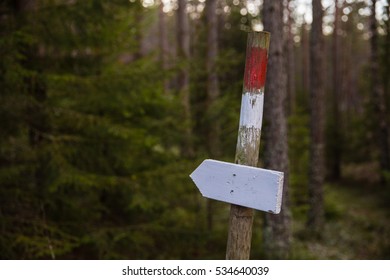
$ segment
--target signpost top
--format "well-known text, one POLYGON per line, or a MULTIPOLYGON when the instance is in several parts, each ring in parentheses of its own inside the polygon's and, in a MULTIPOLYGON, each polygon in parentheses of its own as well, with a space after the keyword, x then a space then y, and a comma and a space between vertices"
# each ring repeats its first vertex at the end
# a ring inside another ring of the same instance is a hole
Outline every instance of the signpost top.
POLYGON ((261 91, 264 88, 266 76, 266 70, 268 58, 268 52, 270 41, 270 32, 253 32, 248 34, 248 38, 246 54, 246 60, 244 76, 244 88, 243 93, 248 92, 253 93, 261 91))

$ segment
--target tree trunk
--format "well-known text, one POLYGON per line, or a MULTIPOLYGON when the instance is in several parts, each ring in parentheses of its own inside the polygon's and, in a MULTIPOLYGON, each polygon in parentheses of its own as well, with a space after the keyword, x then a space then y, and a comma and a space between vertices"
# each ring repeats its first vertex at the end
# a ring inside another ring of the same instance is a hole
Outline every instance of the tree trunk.
MULTIPOLYGON (((209 112, 215 109, 215 104, 220 94, 219 87, 219 83, 218 76, 216 71, 216 67, 218 52, 218 26, 217 21, 216 8, 217 0, 208 0, 206 4, 207 32, 207 93, 207 105, 209 112)), ((209 150, 212 156, 216 157, 220 156, 220 125, 217 117, 211 119, 209 125, 208 140, 209 150)))
POLYGON ((288 98, 288 113, 289 115, 293 113, 295 109, 296 98, 295 95, 296 88, 295 73, 295 64, 294 47, 294 43, 292 29, 293 18, 292 9, 290 6, 292 1, 288 0, 287 3, 287 32, 286 48, 287 52, 287 79, 288 87, 287 85, 288 90, 287 94, 288 98))
POLYGON ((15 12, 18 13, 29 11, 31 11, 35 9, 36 7, 36 0, 14 0, 13 3, 14 7, 13 7, 15 12))
POLYGON ((308 95, 310 86, 310 66, 309 59, 310 61, 309 52, 309 33, 306 27, 307 25, 305 21, 302 26, 302 44, 301 42, 302 50, 302 65, 303 63, 302 72, 302 77, 303 75, 302 82, 302 88, 305 95, 306 96, 308 95))
MULTIPOLYGON (((216 12, 217 0, 207 0, 206 5, 207 33, 207 58, 206 62, 207 76, 207 111, 209 116, 211 116, 208 121, 208 145, 209 153, 212 158, 217 158, 221 156, 220 141, 220 125, 218 111, 215 115, 216 102, 220 95, 218 75, 217 76, 216 66, 218 54, 218 18, 216 12)), ((213 222, 212 215, 212 200, 207 200, 207 213, 208 229, 211 230, 213 222)))
POLYGON ((183 109, 184 131, 184 142, 182 148, 182 154, 186 157, 194 157, 194 152, 192 144, 192 127, 191 116, 190 93, 189 83, 190 81, 189 69, 190 49, 190 42, 189 25, 188 16, 186 12, 186 0, 178 0, 177 19, 177 38, 178 52, 179 64, 181 64, 180 71, 178 77, 178 89, 183 109))
POLYGON ((331 173, 330 175, 333 180, 340 180, 341 172, 341 156, 342 148, 341 131, 340 133, 341 125, 340 113, 341 93, 341 84, 340 57, 340 52, 339 29, 340 13, 339 0, 335 0, 335 15, 333 37, 333 85, 332 108, 332 125, 331 156, 330 169, 331 173))
POLYGON ((159 54, 159 58, 161 65, 161 67, 164 72, 163 85, 163 89, 165 94, 168 92, 169 88, 169 82, 165 76, 167 68, 168 58, 168 41, 166 29, 166 16, 163 10, 164 6, 163 2, 161 1, 160 1, 158 13, 159 33, 159 46, 160 50, 159 54))
POLYGON ((287 81, 283 50, 283 21, 282 14, 283 10, 282 1, 264 1, 264 28, 271 33, 271 39, 265 96, 264 113, 265 125, 265 141, 264 162, 265 168, 284 172, 284 183, 282 209, 279 215, 267 214, 265 218, 264 239, 264 252, 268 258, 283 259, 288 258, 291 239, 291 231, 290 227, 291 221, 290 212, 288 204, 288 160, 287 127, 285 102, 287 95, 287 81))
POLYGON ((141 1, 138 1, 134 3, 135 7, 134 11, 135 13, 135 22, 136 24, 134 38, 135 38, 136 46, 133 57, 134 57, 134 60, 138 60, 138 59, 142 58, 142 44, 143 36, 142 32, 143 12, 143 8, 141 4, 141 1))
POLYGON ((387 17, 387 19, 385 23, 385 30, 386 34, 385 45, 384 59, 385 65, 383 80, 384 80, 384 92, 386 101, 387 109, 388 111, 390 107, 390 79, 388 78, 390 75, 390 0, 387 0, 387 6, 385 10, 385 13, 387 17))
MULTIPOLYGON (((33 174, 30 179, 36 193, 41 194, 47 186, 47 167, 50 160, 45 152, 42 152, 42 148, 46 143, 43 137, 44 133, 49 133, 50 129, 49 119, 45 107, 47 99, 47 94, 46 85, 38 62, 39 56, 44 54, 39 53, 39 43, 23 51, 23 61, 24 67, 30 71, 29 76, 25 80, 27 92, 31 97, 32 101, 28 107, 28 133, 29 145, 36 155, 33 174)), ((19 0, 14 2, 14 12, 17 17, 26 13, 30 13, 37 10, 37 0, 19 0)), ((35 210, 36 220, 41 220, 47 228, 44 207, 44 199, 40 198, 38 202, 41 209, 30 209, 33 213, 35 210)), ((49 231, 43 230, 52 259, 56 259, 49 231)), ((36 203, 33 208, 38 206, 36 203)))
MULTIPOLYGON (((41 70, 37 68, 38 63, 36 63, 37 55, 37 49, 40 47, 34 46, 33 50, 31 47, 23 51, 24 60, 23 61, 24 66, 31 71, 29 77, 25 79, 27 91, 32 97, 35 102, 29 108, 29 114, 30 118, 29 125, 30 125, 29 132, 29 143, 31 147, 35 149, 38 148, 43 140, 42 135, 47 129, 46 125, 47 123, 46 117, 42 107, 47 98, 46 87, 41 76, 37 73, 41 70)), ((36 0, 18 0, 13 3, 14 13, 18 16, 24 13, 33 12, 36 8, 36 0)), ((45 175, 37 171, 35 180, 36 186, 40 188, 43 175, 45 175)), ((41 166, 38 163, 37 166, 41 166)))
POLYGON ((310 49, 310 64, 311 68, 310 85, 310 133, 311 139, 310 150, 309 173, 309 202, 308 225, 311 230, 319 235, 323 227, 324 214, 323 203, 323 189, 325 169, 324 162, 324 117, 325 109, 323 73, 323 43, 322 24, 323 12, 321 0, 313 0, 312 4, 313 10, 313 20, 311 32, 310 49))
POLYGON ((374 112, 377 125, 378 135, 378 143, 380 151, 381 182, 384 184, 386 183, 385 172, 390 172, 390 160, 389 137, 387 120, 386 105, 386 99, 384 93, 384 89, 380 79, 379 54, 378 38, 377 25, 375 9, 377 1, 373 0, 371 9, 372 8, 370 20, 370 24, 371 38, 370 42, 371 48, 371 76, 372 90, 373 94, 372 99, 374 108, 374 112))

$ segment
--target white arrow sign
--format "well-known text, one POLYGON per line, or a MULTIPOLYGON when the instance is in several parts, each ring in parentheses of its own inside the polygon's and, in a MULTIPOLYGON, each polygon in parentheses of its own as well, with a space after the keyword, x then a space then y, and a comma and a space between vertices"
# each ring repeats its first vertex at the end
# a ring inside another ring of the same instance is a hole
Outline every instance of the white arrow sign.
POLYGON ((202 162, 199 166, 190 176, 204 197, 226 202, 259 210, 265 211, 276 214, 280 213, 282 197, 283 181, 284 176, 282 172, 235 164, 207 159, 202 162))

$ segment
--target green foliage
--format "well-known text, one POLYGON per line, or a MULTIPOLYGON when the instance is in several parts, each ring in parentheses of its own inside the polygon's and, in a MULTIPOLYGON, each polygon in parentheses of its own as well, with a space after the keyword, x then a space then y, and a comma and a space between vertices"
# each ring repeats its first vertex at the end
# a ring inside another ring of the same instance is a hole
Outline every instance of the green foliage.
MULTIPOLYGON (((140 2, 91 0, 83 1, 61 1, 41 0, 34 10, 18 10, 11 0, 1 4, 0 43, 0 259, 223 259, 225 251, 229 211, 228 204, 217 202, 213 206, 213 230, 207 228, 207 204, 187 176, 209 153, 206 143, 208 123, 218 120, 221 126, 221 158, 232 162, 236 143, 244 67, 245 45, 250 16, 243 18, 240 13, 241 6, 232 5, 230 14, 225 17, 219 33, 219 52, 216 71, 219 78, 221 96, 212 107, 205 110, 207 86, 206 61, 207 43, 204 17, 193 25, 191 62, 177 61, 164 72, 153 51, 141 55, 141 37, 153 32, 157 10, 143 8, 140 2), (192 160, 180 155, 186 126, 182 120, 182 103, 174 89, 177 70, 187 62, 190 68, 190 81, 193 140, 197 156, 192 160), (169 80, 171 91, 164 92, 164 81, 169 80)), ((309 127, 308 96, 300 91, 297 95, 295 112, 289 118, 290 195, 294 222, 294 241, 292 247, 292 258, 388 258, 387 222, 388 192, 371 186, 354 191, 355 185, 330 185, 325 188, 325 240, 311 240, 305 231, 309 156, 309 127), (379 209, 375 208, 380 197, 379 209)), ((371 131, 375 124, 369 118, 373 108, 362 106, 363 111, 345 110, 343 164, 348 164, 348 174, 361 173, 358 165, 374 159, 377 152, 371 131)), ((253 229, 252 258, 263 258, 263 220, 256 216, 253 229)), ((358 79, 358 87, 364 98, 369 98, 369 79, 358 79)), ((382 69, 385 77, 389 66, 383 62, 382 69)), ((383 56, 388 42, 382 38, 383 56)), ((366 76, 366 71, 357 76, 366 76)))
POLYGON ((1 233, 0 244, 1 258, 153 258, 159 255, 156 243, 166 243, 171 233, 182 235, 183 228, 177 229, 178 222, 186 221, 184 230, 193 231, 195 210, 188 206, 195 205, 187 177, 194 164, 181 162, 177 151, 181 136, 177 131, 180 124, 177 109, 180 103, 174 98, 168 98, 162 94, 162 75, 152 56, 126 63, 121 62, 120 54, 134 46, 128 26, 132 24, 132 9, 127 2, 79 1, 68 5, 57 5, 47 0, 38 10, 25 13, 14 11, 19 17, 8 16, 9 22, 3 20, 5 36, 0 40, 1 62, 1 99, 0 114, 2 118, 0 161, 0 229, 1 233))

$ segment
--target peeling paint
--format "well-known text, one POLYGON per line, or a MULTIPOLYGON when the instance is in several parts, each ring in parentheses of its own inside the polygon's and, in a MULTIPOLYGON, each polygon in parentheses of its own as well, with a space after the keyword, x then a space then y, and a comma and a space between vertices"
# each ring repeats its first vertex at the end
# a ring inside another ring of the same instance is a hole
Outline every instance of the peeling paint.
POLYGON ((264 98, 264 94, 252 93, 246 92, 242 94, 241 106, 240 117, 240 126, 253 127, 261 129, 263 113, 264 98))
POLYGON ((267 48, 258 47, 254 46, 250 46, 247 50, 244 78, 244 88, 251 91, 260 89, 264 87, 266 78, 266 73, 268 57, 268 53, 267 48))
POLYGON ((276 214, 280 213, 282 202, 283 187, 284 181, 284 173, 283 176, 279 177, 278 186, 277 197, 276 210, 276 214))
POLYGON ((237 141, 236 154, 236 163, 248 165, 256 166, 257 162, 260 145, 261 129, 253 127, 240 126, 238 134, 240 134, 237 141))

